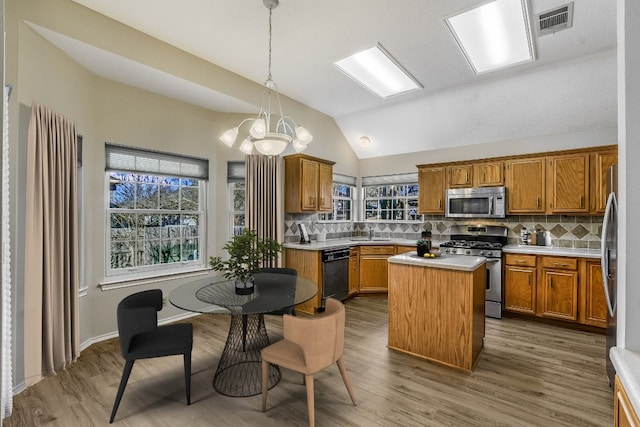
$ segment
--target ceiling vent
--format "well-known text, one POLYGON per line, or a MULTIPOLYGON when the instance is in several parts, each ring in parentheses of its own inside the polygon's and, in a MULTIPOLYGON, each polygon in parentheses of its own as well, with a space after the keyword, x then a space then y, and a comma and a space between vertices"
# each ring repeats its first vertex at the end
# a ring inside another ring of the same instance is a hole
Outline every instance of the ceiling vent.
POLYGON ((536 15, 536 24, 537 35, 541 36, 553 33, 570 28, 572 25, 573 11, 573 2, 536 15))

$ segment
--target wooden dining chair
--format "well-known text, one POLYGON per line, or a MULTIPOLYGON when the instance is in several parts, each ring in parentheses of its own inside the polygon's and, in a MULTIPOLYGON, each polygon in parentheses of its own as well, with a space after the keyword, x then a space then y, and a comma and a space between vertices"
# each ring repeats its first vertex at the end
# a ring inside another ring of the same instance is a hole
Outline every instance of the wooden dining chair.
POLYGON ((121 353, 126 362, 119 386, 109 422, 113 422, 135 361, 141 359, 160 357, 174 355, 183 355, 184 361, 184 370, 187 405, 190 405, 191 356, 193 340, 193 327, 191 323, 182 323, 159 326, 157 324, 157 312, 163 308, 162 292, 159 288, 136 293, 128 296, 121 301, 117 308, 117 320, 121 353))
POLYGON ((262 359, 262 411, 266 410, 268 383, 268 368, 270 363, 302 373, 306 384, 309 419, 309 426, 314 427, 315 423, 314 396, 314 374, 336 362, 354 407, 357 403, 346 370, 343 360, 345 317, 344 305, 336 299, 328 298, 324 315, 311 318, 294 317, 289 315, 283 315, 283 329, 284 339, 264 348, 261 353, 262 359))

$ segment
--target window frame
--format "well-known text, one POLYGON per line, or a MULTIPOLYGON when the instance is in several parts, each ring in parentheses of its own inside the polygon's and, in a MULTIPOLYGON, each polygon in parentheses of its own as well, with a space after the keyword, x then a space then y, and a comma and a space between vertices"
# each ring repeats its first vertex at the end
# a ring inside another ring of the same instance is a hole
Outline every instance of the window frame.
POLYGON ((246 227, 246 215, 245 210, 240 211, 234 209, 235 207, 234 201, 235 197, 234 193, 236 190, 235 186, 241 182, 245 188, 243 188, 245 195, 244 203, 246 208, 246 184, 245 180, 236 180, 227 183, 227 190, 228 200, 227 198, 228 208, 229 227, 228 231, 229 235, 229 239, 232 239, 235 234, 235 218, 240 215, 244 217, 244 221, 243 231, 246 227))
POLYGON ((347 223, 355 221, 355 214, 357 186, 350 184, 340 182, 332 181, 332 213, 320 213, 318 217, 318 222, 327 223, 325 222, 336 223, 347 223), (351 202, 350 214, 351 214, 349 219, 335 219, 337 210, 336 202, 340 200, 347 200, 351 202), (338 186, 343 186, 350 187, 351 191, 351 197, 342 197, 337 195, 338 192, 337 189, 338 186), (334 217, 331 219, 327 219, 328 214, 334 217))
POLYGON ((385 222, 408 223, 422 223, 424 220, 424 215, 419 213, 418 206, 419 191, 418 186, 418 181, 414 182, 385 182, 375 183, 367 185, 363 185, 361 189, 361 210, 363 222, 385 222), (403 209, 404 215, 404 219, 384 218, 367 218, 367 200, 378 200, 378 212, 380 213, 381 210, 379 201, 388 199, 391 203, 391 207, 387 210, 393 214, 394 210, 399 210, 393 207, 394 201, 404 201, 404 205, 403 209), (380 188, 385 187, 389 190, 390 195, 379 196, 375 197, 367 197, 367 189, 374 187, 380 188), (406 194, 397 196, 396 191, 397 186, 416 186, 415 196, 406 194), (408 219, 409 213, 409 200, 415 200, 415 204, 417 212, 417 219, 408 219))

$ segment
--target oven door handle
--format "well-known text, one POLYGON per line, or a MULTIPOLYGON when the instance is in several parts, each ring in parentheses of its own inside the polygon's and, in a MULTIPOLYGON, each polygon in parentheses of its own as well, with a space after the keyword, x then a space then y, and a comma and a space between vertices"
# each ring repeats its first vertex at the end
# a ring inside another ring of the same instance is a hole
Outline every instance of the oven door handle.
POLYGON ((497 258, 487 258, 486 261, 488 263, 492 262, 493 263, 495 262, 496 263, 501 261, 501 259, 497 258))

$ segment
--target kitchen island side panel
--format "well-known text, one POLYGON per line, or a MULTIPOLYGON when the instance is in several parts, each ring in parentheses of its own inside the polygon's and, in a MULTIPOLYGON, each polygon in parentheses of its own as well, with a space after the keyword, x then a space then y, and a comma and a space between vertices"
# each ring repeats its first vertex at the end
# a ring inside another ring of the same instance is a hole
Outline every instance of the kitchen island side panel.
POLYGON ((389 263, 389 347, 442 364, 468 371, 472 371, 481 352, 484 334, 484 265, 473 271, 464 271, 389 263))

